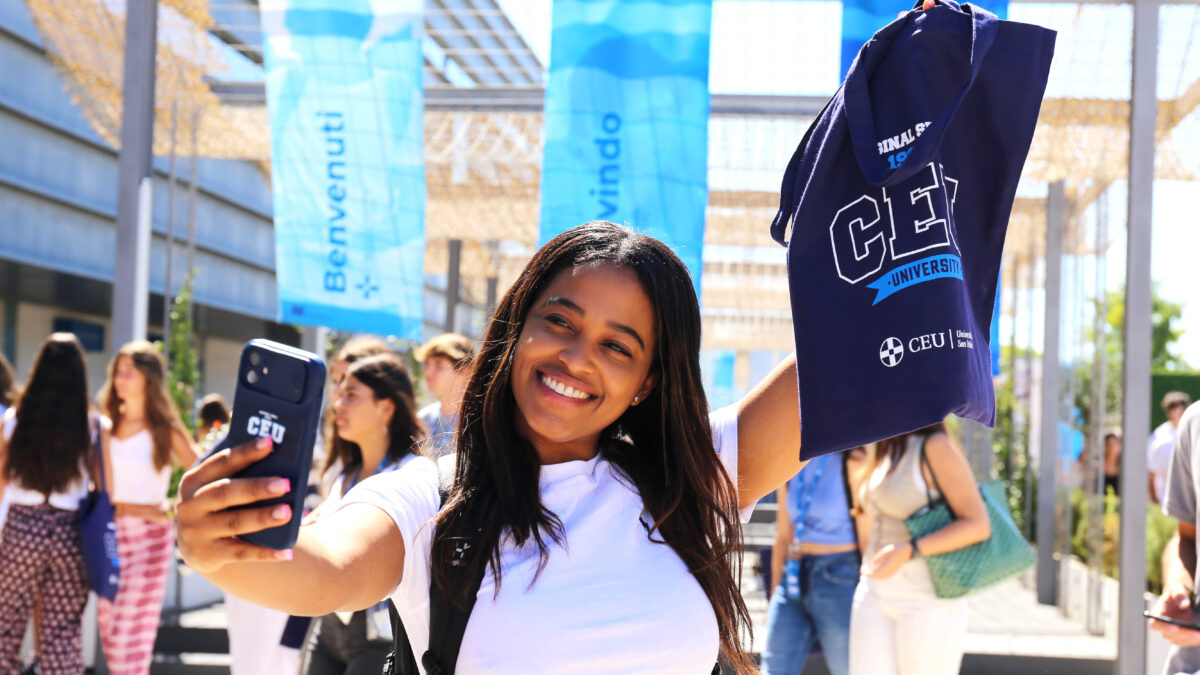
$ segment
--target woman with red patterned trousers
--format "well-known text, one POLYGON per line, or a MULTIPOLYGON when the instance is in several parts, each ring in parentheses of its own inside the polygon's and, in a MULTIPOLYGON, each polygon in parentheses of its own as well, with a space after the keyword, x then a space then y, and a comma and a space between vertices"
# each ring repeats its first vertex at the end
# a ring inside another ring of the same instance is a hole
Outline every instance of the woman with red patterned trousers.
POLYGON ((173 560, 173 528, 166 510, 172 458, 187 467, 196 461, 196 452, 165 387, 165 363, 160 353, 148 342, 140 341, 124 345, 110 363, 108 380, 101 393, 101 406, 114 422, 111 452, 113 484, 112 500, 115 506, 119 557, 121 562, 118 592, 114 601, 100 600, 98 607, 101 638, 108 669, 114 675, 145 675, 149 671, 168 573, 173 560))

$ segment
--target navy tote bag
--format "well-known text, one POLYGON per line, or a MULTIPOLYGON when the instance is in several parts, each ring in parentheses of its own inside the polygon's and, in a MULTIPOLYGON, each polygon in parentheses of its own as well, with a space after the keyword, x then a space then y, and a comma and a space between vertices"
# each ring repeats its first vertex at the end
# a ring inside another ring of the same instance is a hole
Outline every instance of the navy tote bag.
POLYGON ((1020 174, 1032 140, 1053 54, 1055 32, 1036 26, 1001 20, 977 7, 945 0, 928 11, 914 10, 883 28, 861 49, 842 86, 809 129, 790 161, 782 183, 780 209, 772 225, 773 238, 788 247, 788 271, 797 355, 803 435, 802 460, 854 447, 929 426, 951 413, 992 426, 996 417, 988 339, 1004 237, 1020 174))

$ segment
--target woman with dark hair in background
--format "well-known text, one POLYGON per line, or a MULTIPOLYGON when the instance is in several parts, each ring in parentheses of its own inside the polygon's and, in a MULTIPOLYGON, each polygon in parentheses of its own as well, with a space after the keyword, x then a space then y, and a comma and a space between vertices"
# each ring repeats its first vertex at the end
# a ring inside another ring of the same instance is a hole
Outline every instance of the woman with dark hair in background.
POLYGON ((98 615, 102 643, 109 671, 115 675, 145 675, 149 670, 169 569, 174 562, 172 524, 168 515, 166 499, 170 481, 172 458, 187 468, 196 461, 196 451, 167 390, 165 359, 150 342, 138 341, 123 345, 109 364, 108 379, 101 392, 100 405, 113 422, 111 452, 114 471, 112 498, 116 512, 119 557, 121 562, 118 592, 114 601, 98 600, 98 615))
MULTIPOLYGON (((307 521, 311 523, 336 510, 347 492, 357 483, 379 473, 394 469, 405 456, 418 453, 425 436, 424 428, 417 417, 412 379, 402 361, 391 353, 355 359, 341 378, 333 404, 334 430, 325 469, 337 468, 329 495, 307 521)), ((303 652, 301 673, 308 675, 375 675, 380 672, 391 645, 391 630, 386 605, 367 610, 329 613, 313 623, 303 652)))
POLYGON ((373 335, 360 335, 350 339, 337 351, 329 362, 328 393, 323 425, 324 429, 323 435, 318 441, 314 457, 314 468, 310 482, 317 479, 320 495, 323 497, 329 494, 332 480, 340 473, 335 460, 330 459, 329 450, 334 443, 336 432, 334 426, 334 413, 332 403, 338 392, 338 386, 341 382, 347 369, 357 360, 381 354, 395 355, 395 351, 383 339, 373 335))
POLYGON ((858 481, 856 511, 870 522, 861 580, 855 593, 850 619, 850 675, 956 675, 960 670, 967 627, 967 598, 942 599, 936 596, 925 556, 956 551, 989 538, 990 522, 970 466, 964 454, 940 423, 925 429, 880 441, 858 481), (944 498, 956 519, 942 529, 919 538, 910 537, 904 520, 939 498, 944 498))
POLYGON ((89 414, 88 390, 83 352, 74 334, 57 333, 50 336, 38 351, 26 390, 0 422, 0 491, 6 488, 11 502, 0 551, 0 671, 15 674, 21 667, 18 651, 36 596, 42 597, 39 666, 42 675, 82 674, 81 616, 89 593, 80 547, 77 510, 88 489, 89 477, 98 483, 101 460, 111 485, 112 473, 107 451, 110 424, 102 416, 89 414))
POLYGON ((344 498, 342 508, 304 529, 292 551, 271 551, 236 539, 236 535, 278 525, 288 514, 261 507, 222 513, 225 509, 285 492, 288 486, 272 479, 223 481, 270 451, 269 442, 241 446, 204 462, 184 476, 179 507, 180 547, 191 566, 225 589, 300 614, 363 608, 389 596, 396 602, 414 654, 424 654, 428 644, 430 575, 450 599, 460 602, 471 590, 476 573, 484 576, 456 663, 459 675, 487 672, 710 672, 718 658, 740 673, 755 669, 739 638, 749 622, 734 563, 740 540, 739 514, 801 469, 799 415, 793 359, 781 365, 739 404, 709 415, 699 367, 700 313, 692 280, 682 262, 663 243, 615 224, 597 221, 569 230, 538 251, 499 304, 487 329, 461 408, 455 483, 439 514, 437 468, 424 457, 405 458, 396 470, 364 482, 344 498))

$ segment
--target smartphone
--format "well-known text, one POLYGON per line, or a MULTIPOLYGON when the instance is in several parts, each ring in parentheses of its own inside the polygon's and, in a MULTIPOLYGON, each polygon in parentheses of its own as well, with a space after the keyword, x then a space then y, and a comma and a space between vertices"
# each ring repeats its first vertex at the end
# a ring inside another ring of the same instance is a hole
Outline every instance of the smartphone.
POLYGON ((317 355, 286 345, 263 339, 253 339, 245 345, 239 361, 237 382, 228 434, 215 445, 210 454, 265 437, 272 439, 273 449, 269 455, 236 474, 236 478, 283 477, 290 480, 291 491, 280 497, 262 501, 239 508, 248 508, 287 503, 293 508, 289 523, 241 536, 246 541, 272 549, 283 550, 293 547, 298 536, 316 434, 319 426, 326 373, 325 364, 317 355))
POLYGON ((1200 631, 1200 625, 1194 624, 1180 620, 1164 616, 1153 614, 1148 610, 1143 612, 1144 617, 1156 620, 1183 628, 1196 631, 1200 631))

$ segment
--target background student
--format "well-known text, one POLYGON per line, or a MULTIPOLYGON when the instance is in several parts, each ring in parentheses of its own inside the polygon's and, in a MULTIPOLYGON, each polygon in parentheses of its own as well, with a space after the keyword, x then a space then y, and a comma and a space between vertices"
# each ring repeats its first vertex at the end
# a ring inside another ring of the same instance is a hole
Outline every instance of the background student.
POLYGON ((107 381, 100 395, 100 406, 113 422, 111 450, 113 470, 113 499, 121 564, 118 592, 113 602, 103 598, 98 601, 98 618, 106 663, 112 675, 145 675, 149 670, 169 569, 174 563, 174 534, 166 500, 172 471, 172 460, 187 468, 195 463, 197 455, 166 386, 166 367, 161 353, 148 341, 135 341, 122 346, 110 362, 107 381))
POLYGON ((877 442, 859 493, 858 506, 871 523, 861 578, 853 601, 850 636, 850 675, 956 675, 960 668, 967 632, 967 602, 965 598, 945 599, 936 596, 925 556, 955 551, 990 537, 990 522, 967 458, 939 423, 923 430, 877 442), (942 529, 919 538, 910 537, 904 520, 942 496, 957 518, 942 529), (946 491, 939 495, 938 484, 946 491))
POLYGON ((454 436, 457 431, 459 409, 469 377, 474 353, 474 346, 469 338, 460 334, 446 333, 434 337, 415 351, 416 358, 423 364, 425 381, 429 389, 438 399, 420 410, 418 415, 428 431, 432 450, 430 454, 434 459, 454 451, 454 436))
POLYGON ((89 413, 89 397, 83 351, 74 335, 67 333, 52 334, 39 349, 24 393, 0 420, 0 493, 7 488, 10 506, 0 546, 0 672, 15 673, 22 669, 18 652, 36 597, 42 597, 39 663, 41 675, 77 675, 82 672, 81 620, 89 589, 79 544, 78 509, 88 490, 89 480, 99 482, 100 461, 106 462, 104 474, 110 482, 102 487, 111 489, 112 468, 105 451, 109 438, 109 420, 89 413))

